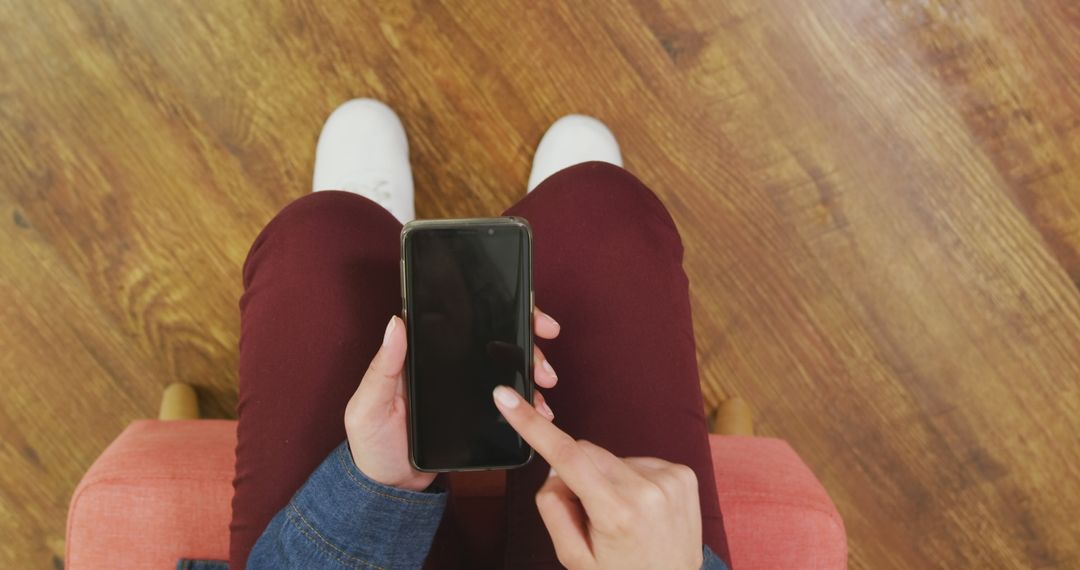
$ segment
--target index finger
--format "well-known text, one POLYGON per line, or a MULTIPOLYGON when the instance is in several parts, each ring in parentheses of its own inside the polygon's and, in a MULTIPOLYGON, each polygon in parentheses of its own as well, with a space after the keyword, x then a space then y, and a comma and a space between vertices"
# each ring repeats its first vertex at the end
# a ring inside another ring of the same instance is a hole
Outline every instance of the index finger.
POLYGON ((565 483, 581 500, 586 509, 603 508, 614 503, 615 494, 611 483, 597 467, 586 453, 573 438, 545 419, 514 390, 505 386, 497 386, 493 393, 496 406, 514 429, 553 467, 565 483))

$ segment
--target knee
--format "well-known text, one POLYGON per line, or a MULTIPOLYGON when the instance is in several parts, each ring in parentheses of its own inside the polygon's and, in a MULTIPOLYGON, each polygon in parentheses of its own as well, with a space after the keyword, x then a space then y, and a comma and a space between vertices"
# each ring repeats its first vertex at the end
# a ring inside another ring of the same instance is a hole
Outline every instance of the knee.
POLYGON ((372 201, 352 193, 341 191, 321 191, 308 194, 287 205, 265 228, 264 233, 287 234, 290 239, 316 243, 339 238, 342 234, 362 232, 369 230, 400 229, 400 225, 389 212, 372 201))
POLYGON ((681 260, 682 245, 680 236, 672 218, 661 200, 635 176, 622 168, 605 162, 587 162, 570 167, 553 175, 534 190, 534 195, 543 192, 544 210, 558 216, 558 225, 564 227, 572 226, 575 231, 584 231, 602 244, 613 242, 617 244, 640 243, 647 249, 659 250, 669 255, 674 251, 681 260))
POLYGON ((323 266, 367 253, 389 251, 396 255, 395 241, 400 231, 400 223, 387 211, 370 200, 351 193, 336 191, 322 191, 309 194, 290 203, 270 221, 255 240, 248 254, 244 272, 246 282, 249 271, 259 258, 273 257, 275 263, 296 267, 323 266))

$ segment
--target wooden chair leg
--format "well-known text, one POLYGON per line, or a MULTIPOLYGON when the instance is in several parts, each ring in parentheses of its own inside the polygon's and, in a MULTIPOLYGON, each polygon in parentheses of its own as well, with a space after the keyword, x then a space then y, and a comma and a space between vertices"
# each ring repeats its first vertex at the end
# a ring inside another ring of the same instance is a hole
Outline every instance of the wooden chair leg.
POLYGON ((713 415, 711 433, 720 435, 754 436, 754 431, 752 414, 748 405, 740 397, 732 397, 722 402, 713 415))
POLYGON ((159 413, 159 420, 199 419, 199 412, 197 396, 193 387, 187 384, 178 382, 170 384, 165 388, 159 413))

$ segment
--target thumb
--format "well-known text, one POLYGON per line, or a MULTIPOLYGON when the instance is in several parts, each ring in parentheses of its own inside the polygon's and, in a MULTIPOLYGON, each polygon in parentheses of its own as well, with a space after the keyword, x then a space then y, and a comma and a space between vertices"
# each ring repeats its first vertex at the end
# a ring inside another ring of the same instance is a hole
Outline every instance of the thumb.
POLYGON ((402 380, 401 375, 404 364, 407 342, 403 322, 398 316, 393 316, 388 323, 384 335, 382 345, 373 358, 357 390, 355 397, 361 404, 379 407, 389 405, 402 388, 402 380))
POLYGON ((548 479, 536 495, 536 503, 543 522, 548 531, 560 562, 569 567, 581 567, 592 558, 586 514, 578 498, 552 469, 548 479))

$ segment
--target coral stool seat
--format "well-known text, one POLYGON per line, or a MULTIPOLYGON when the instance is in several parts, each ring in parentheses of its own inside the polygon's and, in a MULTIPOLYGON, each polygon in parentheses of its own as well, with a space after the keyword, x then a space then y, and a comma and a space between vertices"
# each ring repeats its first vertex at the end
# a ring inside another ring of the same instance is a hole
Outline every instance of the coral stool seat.
MULTIPOLYGON (((197 416, 193 390, 175 385, 167 390, 160 420, 137 420, 127 427, 93 464, 75 490, 68 513, 65 569, 75 570, 117 567, 173 569, 180 558, 227 560, 237 422, 228 420, 168 419, 197 416)), ((710 441, 717 487, 734 570, 798 568, 807 569, 841 569, 847 567, 847 543, 843 522, 827 493, 799 456, 782 440, 744 435, 713 435, 710 441)), ((476 477, 454 476, 455 505, 465 511, 466 520, 476 517, 478 529, 498 528, 500 508, 490 508, 501 501, 502 487, 499 473, 476 477)), ((736 399, 720 416, 716 424, 727 433, 751 433, 744 405, 736 399)), ((465 532, 464 540, 482 549, 484 541, 465 532)), ((479 553, 477 559, 492 560, 491 553, 479 553)))

